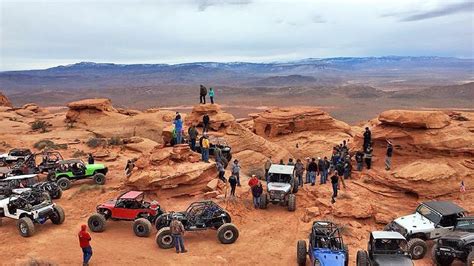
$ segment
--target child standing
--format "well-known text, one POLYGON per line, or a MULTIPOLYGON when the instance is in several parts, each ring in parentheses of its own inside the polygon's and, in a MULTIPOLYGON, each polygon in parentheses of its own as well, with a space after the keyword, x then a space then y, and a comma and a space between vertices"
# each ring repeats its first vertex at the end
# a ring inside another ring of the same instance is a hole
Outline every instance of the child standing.
POLYGON ((214 104, 214 97, 215 93, 213 88, 210 88, 209 90, 209 94, 211 102, 211 104, 214 104))

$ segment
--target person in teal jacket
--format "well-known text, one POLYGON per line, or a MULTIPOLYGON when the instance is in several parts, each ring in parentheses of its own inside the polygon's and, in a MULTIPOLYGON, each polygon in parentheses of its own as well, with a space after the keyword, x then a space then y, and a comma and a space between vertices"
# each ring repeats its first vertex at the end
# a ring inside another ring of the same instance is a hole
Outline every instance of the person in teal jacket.
POLYGON ((215 93, 213 88, 210 88, 209 90, 209 94, 211 102, 211 104, 214 104, 214 97, 215 93))

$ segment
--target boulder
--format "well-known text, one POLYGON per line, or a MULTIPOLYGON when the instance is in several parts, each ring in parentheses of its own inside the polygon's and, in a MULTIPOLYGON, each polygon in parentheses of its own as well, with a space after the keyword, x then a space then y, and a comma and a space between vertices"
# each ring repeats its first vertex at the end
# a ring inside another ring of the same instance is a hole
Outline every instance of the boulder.
POLYGON ((208 184, 206 186, 206 190, 208 191, 212 191, 217 190, 218 183, 219 179, 215 178, 217 179, 214 179, 208 182, 208 184))
POLYGON ((427 129, 440 129, 445 127, 450 124, 450 117, 445 113, 441 111, 424 111, 402 110, 389 110, 383 112, 379 115, 378 119, 382 124, 395 126, 404 128, 427 129))
POLYGON ((303 222, 307 223, 313 221, 315 217, 319 216, 321 214, 319 208, 317 207, 310 207, 305 209, 305 213, 302 219, 303 222))
POLYGON ((215 198, 219 195, 219 192, 217 191, 212 191, 204 193, 204 199, 208 199, 215 198))
POLYGON ((198 105, 194 106, 191 113, 186 117, 185 121, 185 125, 189 126, 191 125, 202 126, 202 118, 206 113, 210 117, 210 121, 209 125, 210 129, 217 131, 218 129, 226 128, 236 121, 235 120, 234 116, 226 112, 221 109, 220 105, 214 104, 207 104, 205 105, 198 105))
POLYGON ((0 106, 7 107, 11 107, 9 108, 13 107, 11 103, 8 98, 4 94, 0 92, 0 106))

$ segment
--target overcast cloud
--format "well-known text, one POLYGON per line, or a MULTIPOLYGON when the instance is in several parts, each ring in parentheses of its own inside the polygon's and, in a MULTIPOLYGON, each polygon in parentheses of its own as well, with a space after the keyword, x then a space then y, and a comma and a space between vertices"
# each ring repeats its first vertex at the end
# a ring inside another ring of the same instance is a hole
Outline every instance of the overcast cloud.
POLYGON ((42 68, 85 61, 123 63, 175 63, 199 61, 249 61, 253 62, 291 60, 312 57, 407 55, 430 55, 474 58, 474 1, 438 0, 342 0, 314 1, 212 0, 172 0, 168 1, 138 0, 100 0, 95 1, 61 0, 0 0, 0 70, 42 68))

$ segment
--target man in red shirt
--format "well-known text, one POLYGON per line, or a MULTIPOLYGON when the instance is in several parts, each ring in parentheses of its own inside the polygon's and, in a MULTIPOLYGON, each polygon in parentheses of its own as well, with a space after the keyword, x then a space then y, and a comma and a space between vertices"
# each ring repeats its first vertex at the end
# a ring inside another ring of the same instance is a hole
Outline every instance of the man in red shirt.
POLYGON ((81 229, 81 230, 78 234, 80 246, 82 248, 83 254, 83 266, 87 266, 89 261, 92 256, 92 249, 90 245, 91 237, 89 233, 87 231, 87 226, 82 224, 81 229))

